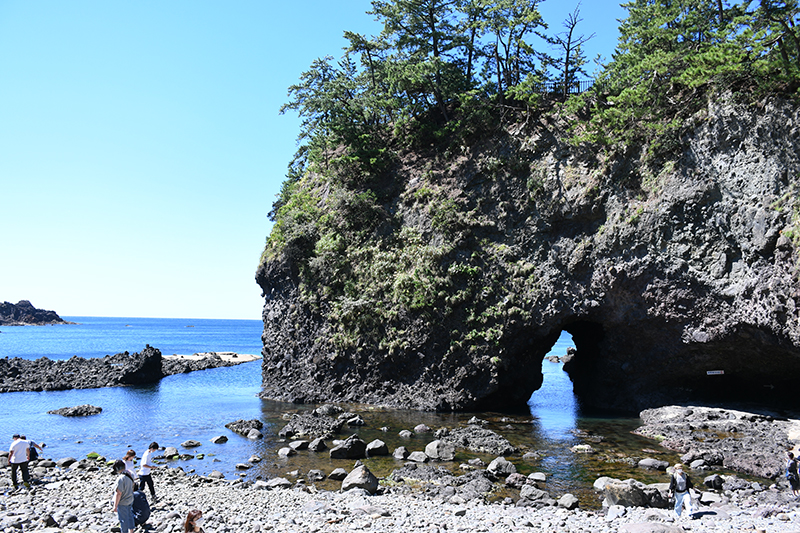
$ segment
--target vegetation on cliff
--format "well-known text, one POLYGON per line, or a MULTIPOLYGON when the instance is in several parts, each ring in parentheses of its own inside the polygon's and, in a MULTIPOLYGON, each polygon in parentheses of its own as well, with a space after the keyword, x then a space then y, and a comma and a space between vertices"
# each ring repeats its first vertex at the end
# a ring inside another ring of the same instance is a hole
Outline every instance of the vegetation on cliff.
POLYGON ((601 234, 612 225, 634 224, 643 213, 641 200, 653 191, 659 174, 669 170, 686 144, 686 135, 703 121, 709 100, 723 93, 741 102, 758 102, 771 93, 793 99, 800 84, 800 30, 795 26, 799 11, 796 1, 726 2, 722 0, 633 0, 624 4, 629 16, 621 23, 618 49, 587 92, 573 91, 586 66, 578 8, 564 24, 564 33, 546 36, 559 52, 555 57, 530 44, 547 30, 534 2, 517 0, 374 0, 371 12, 385 25, 381 35, 369 38, 346 31, 348 46, 340 61, 328 57, 315 61, 290 90, 290 101, 283 109, 296 111, 303 119, 302 144, 270 214, 275 223, 262 257, 262 265, 289 264, 303 309, 324 325, 313 342, 330 347, 331 364, 359 364, 365 352, 373 365, 387 364, 427 347, 457 367, 460 358, 483 359, 486 372, 493 373, 504 364, 500 347, 514 324, 534 322, 533 310, 548 305, 537 301, 542 274, 536 267, 546 250, 524 250, 525 244, 510 237, 521 228, 548 225, 546 214, 563 209, 569 195, 575 219, 583 218, 584 228, 573 232, 576 245, 569 269, 577 266, 594 245, 585 231, 601 234), (542 194, 547 171, 543 153, 569 149, 571 167, 561 171, 564 190, 542 194), (604 188, 628 188, 632 201, 612 220, 597 212, 604 188))

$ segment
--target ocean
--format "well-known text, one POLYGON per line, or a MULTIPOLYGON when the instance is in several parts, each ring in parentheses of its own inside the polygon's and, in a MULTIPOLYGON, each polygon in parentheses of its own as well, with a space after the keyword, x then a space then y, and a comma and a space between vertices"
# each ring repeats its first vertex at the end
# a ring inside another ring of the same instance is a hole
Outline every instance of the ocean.
MULTIPOLYGON (((217 469, 229 479, 240 476, 250 479, 286 476, 288 472, 320 468, 328 472, 338 465, 350 469, 352 461, 333 461, 325 454, 303 454, 287 459, 277 457, 277 450, 286 444, 276 435, 285 423, 284 415, 313 408, 258 399, 261 381, 260 360, 235 366, 169 376, 150 386, 0 394, 0 434, 9 440, 13 433, 26 434, 31 440, 47 443, 44 456, 56 459, 67 457, 82 458, 93 451, 109 459, 120 458, 130 446, 140 456, 152 440, 163 446, 173 446, 194 457, 166 464, 203 475, 217 469), (259 419, 265 424, 263 440, 251 441, 225 429, 224 424, 240 419, 259 419), (47 414, 48 410, 91 403, 104 409, 101 414, 82 418, 68 418, 47 414), (235 464, 245 463, 255 454, 265 460, 242 472, 235 464), (179 444, 190 439, 202 442, 200 448, 184 449, 179 444), (228 443, 214 444, 209 441, 218 434, 228 436, 228 443)), ((638 423, 638 418, 584 417, 572 392, 572 383, 562 367, 545 359, 542 364, 544 384, 529 400, 530 417, 504 413, 426 413, 357 406, 367 422, 365 427, 348 429, 344 433, 356 433, 367 442, 380 437, 391 449, 402 444, 411 450, 424 449, 425 441, 403 442, 396 434, 422 422, 432 427, 463 425, 472 415, 489 420, 506 437, 524 450, 541 452, 543 458, 537 465, 515 460, 521 472, 543 471, 552 477, 547 485, 556 492, 570 490, 590 506, 596 497, 591 491, 591 483, 600 475, 644 478, 640 472, 626 470, 626 463, 608 464, 598 457, 572 453, 570 447, 580 443, 579 433, 603 434, 603 442, 595 447, 608 447, 616 454, 634 454, 657 444, 630 434, 638 423), (514 419, 511 425, 501 425, 510 417, 514 419)), ((83 317, 63 317, 78 325, 0 327, 0 357, 68 359, 73 356, 100 357, 125 351, 138 352, 148 344, 168 355, 215 351, 260 354, 262 322, 255 320, 221 320, 83 317)), ((368 465, 378 476, 387 474, 399 465, 392 458, 369 458, 368 465)), ((551 350, 551 354, 563 356, 573 340, 565 332, 551 350)), ((460 453, 457 459, 465 461, 474 455, 460 453)))

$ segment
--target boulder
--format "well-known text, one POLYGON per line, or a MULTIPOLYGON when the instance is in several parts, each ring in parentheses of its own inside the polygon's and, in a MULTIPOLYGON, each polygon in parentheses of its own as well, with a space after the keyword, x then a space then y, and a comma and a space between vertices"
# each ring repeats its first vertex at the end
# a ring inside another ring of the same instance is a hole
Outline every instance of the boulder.
POLYGON ((279 432, 279 436, 283 438, 301 437, 331 439, 340 432, 345 422, 346 421, 337 419, 330 416, 319 414, 315 411, 310 414, 296 414, 292 415, 290 421, 279 432))
POLYGON ((628 480, 623 482, 610 481, 604 485, 603 492, 607 506, 620 505, 626 507, 643 507, 647 505, 649 500, 645 494, 643 488, 643 484, 639 483, 634 480, 628 480))
POLYGON ((327 446, 322 438, 317 438, 310 442, 308 447, 309 451, 320 452, 326 450, 327 446))
POLYGON ((707 487, 711 489, 718 490, 722 489, 724 482, 723 478, 719 474, 715 474, 704 478, 703 484, 707 487))
POLYGON ((246 435, 249 440, 257 440, 263 438, 263 434, 260 430, 255 428, 251 428, 246 435))
POLYGON ((411 431, 407 430, 402 430, 397 434, 402 438, 409 438, 413 437, 414 434, 411 431))
POLYGON ((513 463, 512 463, 503 457, 499 457, 490 462, 487 468, 487 471, 496 476, 501 477, 505 477, 509 475, 517 472, 516 468, 513 463))
POLYGON ((429 457, 425 452, 419 451, 414 451, 408 455, 407 459, 416 463, 425 463, 429 461, 429 457))
POLYGON ((325 473, 321 470, 315 469, 311 469, 307 474, 307 479, 312 482, 317 482, 324 481, 327 477, 325 473))
POLYGON ((212 471, 208 476, 209 478, 214 479, 223 479, 225 478, 224 474, 216 470, 212 470, 212 471))
POLYGON ((344 409, 336 405, 330 404, 325 404, 313 410, 312 413, 316 415, 332 417, 337 416, 343 413, 344 409))
POLYGON ((579 506, 579 501, 577 497, 571 494, 567 493, 562 496, 558 501, 558 506, 569 510, 573 510, 579 506))
POLYGON ((366 449, 366 443, 356 435, 352 435, 344 441, 330 450, 330 457, 333 459, 360 459, 365 457, 366 449))
POLYGON ((406 447, 402 446, 396 448, 393 453, 392 456, 396 459, 400 460, 404 460, 409 457, 409 452, 406 447))
POLYGON ((100 407, 87 404, 71 407, 66 407, 46 412, 49 414, 54 414, 69 417, 78 417, 95 415, 101 413, 103 409, 100 407))
POLYGON ((167 459, 171 459, 175 457, 176 456, 180 456, 180 454, 177 449, 177 448, 170 446, 171 447, 166 447, 163 454, 167 459))
POLYGON ((242 436, 250 438, 248 437, 252 429, 261 430, 263 427, 262 421, 256 419, 248 420, 241 419, 224 425, 226 428, 242 436))
POLYGON ((414 427, 414 433, 418 434, 425 433, 429 433, 431 432, 431 428, 425 424, 421 423, 414 427))
POLYGON ((439 461, 453 461, 455 457, 455 449, 454 445, 448 442, 440 440, 435 440, 426 445, 425 452, 431 459, 439 461))
POLYGON ((521 489, 526 483, 527 479, 524 475, 517 473, 512 474, 508 475, 505 481, 505 485, 509 487, 517 489, 521 489))
POLYGON ((297 440, 289 443, 289 447, 297 451, 302 451, 308 449, 310 444, 309 441, 305 440, 297 440))
POLYGON ((441 437, 442 440, 452 444, 457 448, 463 448, 478 453, 484 453, 499 456, 505 456, 514 454, 519 451, 506 439, 492 430, 476 425, 470 425, 463 428, 457 428, 452 430, 446 435, 441 437))
POLYGON ((288 457, 296 455, 297 453, 293 448, 289 447, 283 447, 278 450, 278 456, 282 458, 288 458, 288 457))
POLYGON ((355 488, 365 489, 368 493, 373 494, 378 490, 378 480, 369 470, 365 465, 360 465, 353 469, 345 478, 342 482, 342 490, 345 491, 355 488))
POLYGON ((648 469, 654 470, 665 471, 669 465, 669 463, 665 461, 659 460, 652 458, 646 458, 638 461, 638 467, 648 469))
POLYGON ((389 455, 389 450, 387 445, 381 440, 376 439, 369 443, 366 447, 366 453, 368 457, 381 456, 389 455))
POLYGON ((349 427, 353 427, 364 426, 365 422, 361 415, 357 415, 347 419, 346 422, 349 427))
POLYGON ((288 480, 281 477, 271 479, 266 482, 266 487, 269 489, 286 489, 291 487, 292 483, 288 480))
POLYGON ((228 441, 228 437, 223 435, 221 435, 215 437, 211 439, 211 442, 215 444, 220 444, 225 443, 228 441))
POLYGON ((202 445, 199 441, 189 439, 191 440, 184 441, 181 445, 182 447, 189 448, 198 447, 202 445))
POLYGON ((531 485, 524 485, 520 492, 520 498, 525 500, 536 501, 540 501, 545 500, 550 498, 548 493, 531 485))
POLYGON ((335 468, 328 476, 328 478, 335 481, 341 481, 345 479, 348 474, 343 468, 335 468))
POLYGON ((56 461, 56 465, 60 468, 67 468, 78 461, 76 459, 72 457, 66 457, 68 458, 63 458, 56 461))

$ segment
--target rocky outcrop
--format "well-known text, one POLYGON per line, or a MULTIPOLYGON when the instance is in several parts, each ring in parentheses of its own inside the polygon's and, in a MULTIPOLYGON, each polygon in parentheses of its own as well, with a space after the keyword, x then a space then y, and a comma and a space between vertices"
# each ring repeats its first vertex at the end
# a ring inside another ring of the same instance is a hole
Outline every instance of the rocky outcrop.
POLYGON ((164 376, 223 366, 229 366, 238 363, 225 361, 213 354, 205 358, 192 360, 163 358, 160 350, 147 345, 142 351, 133 353, 124 352, 99 358, 83 358, 75 356, 66 360, 52 360, 46 357, 33 360, 18 358, 0 358, 0 392, 41 391, 79 389, 148 384, 157 382, 164 376))
POLYGON ((690 467, 699 470, 722 467, 762 478, 775 479, 784 472, 786 450, 793 449, 794 443, 789 440, 790 432, 797 427, 793 421, 778 419, 770 415, 726 409, 691 406, 668 406, 663 408, 645 410, 640 415, 644 425, 636 430, 638 434, 658 440, 664 447, 682 452, 681 460, 690 467))
MULTIPOLYGON (((800 365, 800 284, 797 280, 799 251, 800 115, 795 103, 773 100, 747 107, 719 97, 686 124, 686 132, 673 159, 655 162, 633 147, 617 158, 601 160, 588 147, 575 148, 566 142, 565 126, 552 117, 477 140, 448 153, 398 153, 401 163, 381 182, 368 184, 376 198, 364 217, 344 219, 337 233, 322 233, 320 215, 299 220, 282 248, 268 249, 256 275, 265 295, 263 369, 264 397, 297 402, 355 401, 431 410, 495 409, 522 406, 542 382, 541 361, 563 331, 571 333, 577 350, 566 366, 582 405, 634 411, 674 403, 751 399, 781 405, 794 400, 800 365)), ((333 217, 356 207, 344 200, 349 188, 311 174, 296 185, 333 217)))
POLYGON ((66 324, 75 324, 61 319, 55 311, 38 309, 33 306, 30 301, 22 300, 15 304, 4 302, 0 303, 0 326, 39 325, 66 324))

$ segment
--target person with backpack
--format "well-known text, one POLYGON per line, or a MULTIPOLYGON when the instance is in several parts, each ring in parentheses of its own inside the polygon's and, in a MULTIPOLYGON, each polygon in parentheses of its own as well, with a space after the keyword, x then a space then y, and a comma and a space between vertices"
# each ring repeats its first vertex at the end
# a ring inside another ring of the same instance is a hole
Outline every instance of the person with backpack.
POLYGON ((673 466, 673 473, 671 477, 668 492, 671 497, 674 493, 675 501, 675 512, 680 518, 684 504, 690 518, 694 518, 694 513, 691 496, 689 491, 693 486, 691 479, 683 471, 683 465, 679 463, 673 466))
POLYGON ((800 478, 798 475, 798 463, 792 452, 788 452, 787 457, 786 476, 794 496, 796 499, 800 494, 800 478))
POLYGON ((40 445, 31 440, 28 440, 25 435, 21 435, 21 439, 26 441, 29 446, 29 462, 35 461, 39 459, 39 452, 43 452, 43 448, 47 445, 43 443, 40 445))
POLYGON ((113 511, 117 513, 120 524, 120 529, 121 533, 133 533, 135 526, 135 521, 133 512, 134 494, 134 483, 133 476, 126 469, 124 461, 118 459, 113 466, 114 473, 118 475, 115 486, 113 511))

